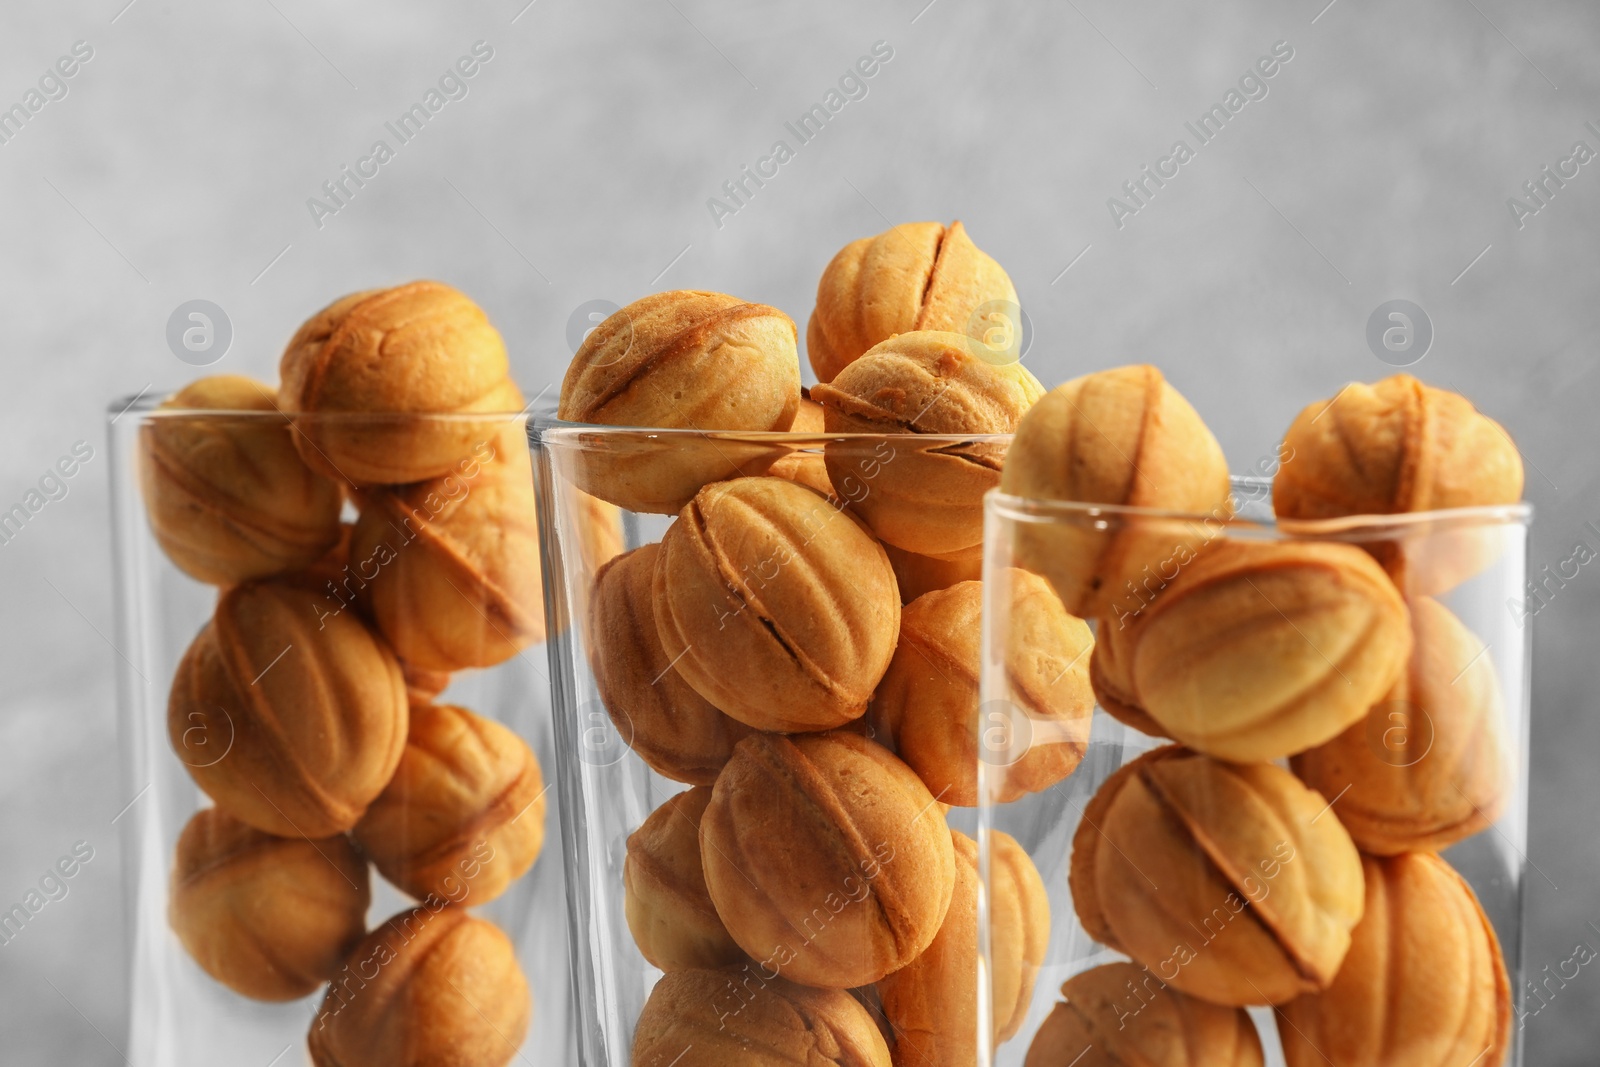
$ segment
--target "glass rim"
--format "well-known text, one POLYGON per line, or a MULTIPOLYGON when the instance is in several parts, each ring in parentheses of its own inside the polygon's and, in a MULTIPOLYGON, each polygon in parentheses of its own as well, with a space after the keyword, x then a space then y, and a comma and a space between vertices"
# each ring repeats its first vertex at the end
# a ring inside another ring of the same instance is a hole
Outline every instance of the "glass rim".
MULTIPOLYGON (((1506 505, 1485 505, 1388 514, 1361 514, 1323 519, 1248 518, 1235 514, 1225 519, 1210 513, 1019 496, 996 489, 985 494, 985 513, 1010 521, 1027 524, 1043 524, 1060 520, 1113 519, 1152 522, 1207 524, 1222 530, 1249 531, 1273 531, 1292 537, 1323 537, 1384 530, 1400 532, 1412 528, 1531 525, 1534 507, 1527 501, 1506 505)), ((1270 495, 1271 478, 1235 475, 1231 480, 1235 495, 1257 500, 1270 495)))
POLYGON ((581 443, 584 439, 599 436, 633 441, 659 439, 665 442, 695 440, 739 441, 770 445, 803 445, 820 446, 832 442, 899 440, 911 442, 962 443, 1009 443, 1015 434, 951 433, 923 433, 912 431, 859 432, 830 433, 826 432, 768 431, 677 427, 654 427, 583 423, 561 419, 547 410, 530 411, 529 423, 534 441, 567 444, 581 443))
POLYGON ((297 412, 276 408, 270 410, 204 407, 162 407, 164 403, 180 390, 172 389, 155 392, 148 388, 138 393, 115 397, 106 404, 105 413, 113 422, 129 414, 158 419, 203 419, 212 418, 242 421, 256 418, 277 421, 285 418, 348 423, 370 423, 409 420, 491 422, 496 420, 508 422, 530 416, 530 405, 519 410, 383 412, 336 411, 297 412))

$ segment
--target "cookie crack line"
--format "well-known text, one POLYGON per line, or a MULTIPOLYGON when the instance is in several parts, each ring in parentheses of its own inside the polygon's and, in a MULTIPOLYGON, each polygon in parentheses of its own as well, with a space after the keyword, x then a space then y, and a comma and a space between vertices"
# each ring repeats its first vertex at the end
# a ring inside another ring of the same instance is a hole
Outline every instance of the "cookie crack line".
POLYGON ((615 379, 589 399, 583 410, 583 418, 589 418, 629 390, 656 366, 678 357, 718 331, 736 323, 769 315, 774 310, 763 304, 744 302, 717 309, 705 317, 683 327, 669 337, 664 344, 651 350, 647 357, 635 360, 625 373, 618 374, 615 379))

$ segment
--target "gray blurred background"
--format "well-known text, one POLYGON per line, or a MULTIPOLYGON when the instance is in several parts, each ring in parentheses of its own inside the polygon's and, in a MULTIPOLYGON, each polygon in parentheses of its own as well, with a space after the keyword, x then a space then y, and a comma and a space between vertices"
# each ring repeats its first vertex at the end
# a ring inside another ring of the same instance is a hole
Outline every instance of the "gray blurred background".
MULTIPOLYGON (((75 841, 89 841, 95 858, 0 956, 0 1018, 5 1064, 119 1064, 127 1017, 116 815, 129 799, 117 745, 104 410, 114 396, 167 390, 201 373, 168 350, 166 320, 182 302, 206 298, 226 310, 234 340, 212 369, 274 378, 279 349, 301 320, 340 293, 429 275, 456 284, 482 303, 505 334, 526 393, 559 388, 572 312, 590 299, 624 303, 657 288, 714 288, 784 308, 804 327, 819 271, 840 245, 899 221, 960 219, 1012 275, 1036 332, 1026 362, 1046 384, 1130 360, 1156 362, 1210 422, 1239 471, 1269 452, 1298 409, 1351 381, 1390 374, 1365 339, 1368 316, 1389 299, 1414 300, 1432 321, 1433 345, 1412 372, 1465 392, 1513 433, 1528 463, 1527 494, 1538 506, 1532 568, 1563 561, 1600 515, 1595 410, 1600 398, 1600 160, 1580 167, 1536 214, 1518 220, 1506 202, 1583 142, 1600 148, 1600 9, 1590 0, 1416 0, 1219 0, 1210 4, 959 0, 784 4, 696 0, 346 0, 73 0, 6 4, 0 16, 0 108, 19 102, 81 40, 93 53, 0 149, 0 307, 9 337, 0 367, 0 511, 12 507, 80 439, 95 455, 0 553, 0 904, 20 899, 75 841), (1294 52, 1256 98, 1118 228, 1107 202, 1170 146, 1280 40, 1294 52), (494 51, 477 75, 334 214, 315 219, 306 201, 391 134, 384 130, 480 40, 494 51), (786 130, 881 40, 893 55, 806 145, 786 130), (783 139, 796 154, 734 213, 716 219, 706 202, 783 139)), ((1533 810, 1530 969, 1566 959, 1579 941, 1600 947, 1600 775, 1599 567, 1585 567, 1536 618, 1533 810)), ((1526 1024, 1533 1065, 1592 1065, 1600 1032, 1600 971, 1587 968, 1526 1024)))

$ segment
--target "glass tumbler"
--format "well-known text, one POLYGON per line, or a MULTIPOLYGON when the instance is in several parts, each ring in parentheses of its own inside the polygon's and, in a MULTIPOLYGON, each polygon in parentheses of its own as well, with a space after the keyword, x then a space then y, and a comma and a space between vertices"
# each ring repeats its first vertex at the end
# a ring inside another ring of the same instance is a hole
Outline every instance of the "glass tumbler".
POLYGON ((1229 1065, 1451 1064, 1502 1067, 1522 1065, 1523 891, 1527 873, 1530 632, 1525 627, 1527 505, 1312 521, 1273 521, 1270 481, 1235 479, 1233 514, 1187 514, 989 495, 985 538, 979 845, 984 880, 981 1009, 986 1024, 1017 1035, 980 1059, 986 1065, 1122 1063, 1185 1050, 1183 1062, 1229 1065), (1085 723, 1075 770, 1042 788, 1025 773, 1031 753, 1048 735, 1018 668, 1039 640, 1016 607, 1024 591, 1044 586, 1091 623, 1095 640, 1083 661, 1064 665, 1085 723), (1016 890, 1018 855, 1040 876, 1043 898, 1016 890))
MULTIPOLYGON (((979 577, 983 493, 996 485, 1009 436, 746 433, 616 428, 534 419, 545 568, 563 842, 573 890, 568 901, 582 1061, 590 1067, 689 1064, 712 1054, 798 1056, 811 1040, 795 1020, 863 1055, 896 1038, 875 983, 931 938, 948 901, 955 855, 944 807, 882 743, 867 704, 894 650, 903 599, 979 577), (609 559, 587 545, 586 517, 602 498, 623 508, 623 555, 609 559), (893 547, 911 526, 934 529, 942 559, 893 547), (886 933, 880 909, 916 916, 886 933), (927 854, 944 866, 918 874, 911 856, 927 854)), ((975 833, 975 808, 954 809, 950 822, 975 833)), ((977 692, 976 628, 969 684, 977 692)), ((970 1015, 970 993, 948 1007, 970 1015)))
POLYGON ((573 1052, 564 910, 568 889, 556 836, 555 762, 545 664, 532 482, 522 413, 394 417, 176 408, 146 396, 110 405, 120 718, 127 805, 117 819, 125 861, 132 1007, 126 1059, 134 1067, 351 1063, 349 1047, 387 1063, 450 1040, 475 1063, 571 1064, 573 1052), (404 447, 422 436, 457 459, 429 482, 353 489, 312 472, 313 455, 336 470, 339 447, 404 447))

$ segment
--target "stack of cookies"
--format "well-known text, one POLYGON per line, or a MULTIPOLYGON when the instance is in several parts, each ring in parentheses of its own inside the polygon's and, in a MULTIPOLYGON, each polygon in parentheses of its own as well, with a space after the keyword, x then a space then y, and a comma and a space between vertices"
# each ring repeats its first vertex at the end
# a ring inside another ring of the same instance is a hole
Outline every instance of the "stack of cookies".
MULTIPOLYGON (((558 414, 572 423, 687 431, 631 450, 622 434, 568 457, 575 487, 630 511, 675 516, 660 539, 612 559, 595 574, 581 631, 600 697, 632 751, 657 774, 684 785, 629 837, 622 874, 627 921, 643 960, 664 972, 636 1024, 635 1064, 969 1065, 977 1059, 978 845, 945 821, 950 807, 978 804, 978 694, 984 494, 999 485, 1008 438, 1044 391, 1006 343, 1016 320, 1015 293, 1002 268, 973 245, 960 223, 906 225, 846 246, 825 269, 807 335, 817 386, 801 389, 794 322, 780 310, 717 293, 684 291, 653 294, 615 313, 585 339, 564 380, 558 414)), ((1027 622, 1009 663, 1016 702, 1041 724, 1038 743, 1010 778, 1013 795, 1044 790, 1074 771, 1089 740, 1091 633, 1043 578, 1017 571, 1014 613, 1027 622)), ((1050 932, 1045 886, 1024 849, 998 834, 992 886, 994 1041, 1020 1029, 1050 932)))
POLYGON ((535 506, 518 391, 499 335, 476 304, 447 285, 422 282, 344 297, 305 322, 283 354, 279 389, 232 375, 201 379, 169 399, 141 430, 139 475, 154 534, 171 560, 188 575, 219 588, 213 617, 188 648, 173 680, 168 712, 171 743, 196 783, 216 804, 193 816, 178 842, 168 914, 181 943, 209 975, 245 997, 289 1001, 329 986, 310 1033, 311 1059, 321 1067, 391 1064, 507 1064, 526 1033, 532 1008, 528 988, 506 934, 466 909, 495 899, 534 865, 544 839, 544 784, 534 753, 516 733, 465 708, 435 701, 455 672, 501 663, 545 636, 535 506), (417 903, 370 932, 366 924, 372 867, 417 903))
POLYGON ((1493 823, 1510 793, 1500 683, 1483 643, 1438 598, 1494 561, 1493 530, 1467 528, 1363 542, 1340 538, 1342 518, 1516 503, 1522 492, 1521 458, 1504 431, 1460 397, 1400 375, 1307 407, 1287 432, 1272 492, 1282 537, 1268 540, 1227 524, 1233 510, 1221 449, 1194 411, 1152 367, 1128 367, 1077 378, 1045 396, 1019 426, 1001 482, 1006 492, 1037 499, 1153 509, 1144 515, 1018 525, 1015 562, 1047 579, 1070 611, 1098 620, 1090 676, 1100 706, 1133 729, 1174 743, 1147 752, 1106 779, 1085 809, 1071 849, 1070 890, 1079 921, 1094 940, 1131 958, 1076 975, 1033 1042, 1026 1063, 1261 1065, 1264 1052, 1243 1008, 1273 1006, 1288 1067, 1499 1066, 1511 1043, 1511 996, 1498 940, 1470 887, 1437 853, 1493 823))

